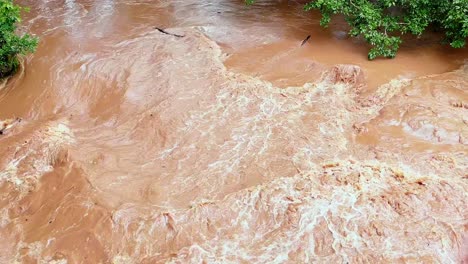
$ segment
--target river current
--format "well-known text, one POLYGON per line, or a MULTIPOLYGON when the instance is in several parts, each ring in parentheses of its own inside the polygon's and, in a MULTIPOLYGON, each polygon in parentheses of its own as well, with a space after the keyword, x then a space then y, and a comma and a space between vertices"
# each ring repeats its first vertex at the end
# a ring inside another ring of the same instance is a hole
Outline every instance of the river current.
POLYGON ((21 71, 1 86, 0 94, 0 197, 0 263, 462 263, 467 260, 468 244, 468 169, 468 49, 455 50, 439 45, 435 36, 426 36, 403 45, 396 59, 367 61, 368 46, 362 40, 347 38, 346 24, 337 17, 327 30, 320 27, 318 13, 303 11, 300 1, 261 1, 247 8, 242 1, 226 0, 20 0, 19 4, 30 7, 20 30, 32 32, 41 39, 37 52, 25 58, 21 71), (311 38, 301 46, 308 34, 311 38))

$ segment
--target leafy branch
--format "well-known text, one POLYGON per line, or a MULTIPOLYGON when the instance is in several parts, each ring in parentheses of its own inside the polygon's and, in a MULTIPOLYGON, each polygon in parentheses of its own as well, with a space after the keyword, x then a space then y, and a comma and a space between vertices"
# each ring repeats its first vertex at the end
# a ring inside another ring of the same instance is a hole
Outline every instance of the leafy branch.
POLYGON ((35 51, 38 41, 37 39, 27 34, 20 36, 16 34, 17 24, 21 22, 20 12, 27 9, 15 5, 12 0, 0 0, 0 78, 6 77, 14 73, 17 69, 19 65, 18 56, 27 54, 35 51))
MULTIPOLYGON (((342 14, 350 27, 349 35, 354 37, 361 36, 372 46, 367 57, 372 60, 378 57, 384 57, 391 58, 395 57, 402 41, 401 36, 405 34, 412 34, 420 37, 428 28, 436 29, 445 33, 445 37, 444 42, 448 43, 455 48, 460 48, 465 46, 468 35, 468 0, 315 0, 305 5, 304 9, 307 11, 312 9, 319 10, 322 15, 320 23, 322 27, 328 27, 333 15, 342 14)), ((256 0, 246 0, 246 4, 253 4, 256 0)))

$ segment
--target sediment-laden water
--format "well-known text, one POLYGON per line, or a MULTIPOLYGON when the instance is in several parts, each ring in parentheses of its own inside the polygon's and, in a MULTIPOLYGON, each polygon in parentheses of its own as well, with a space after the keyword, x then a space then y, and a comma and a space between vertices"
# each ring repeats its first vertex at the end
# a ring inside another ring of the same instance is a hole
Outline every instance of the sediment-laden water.
POLYGON ((23 28, 41 37, 37 53, 25 59, 25 67, 0 90, 0 172, 0 263, 460 263, 467 261, 468 243, 468 175, 468 81, 467 50, 452 50, 441 46, 430 36, 403 46, 396 60, 366 61, 366 43, 346 37, 346 25, 338 19, 327 31, 319 27, 319 14, 302 12, 300 3, 292 1, 262 1, 249 8, 240 1, 148 1, 91 0, 41 1, 25 0, 17 2, 32 9, 24 18, 23 28), (309 35, 311 39, 302 47, 301 42, 309 35), (183 37, 163 33, 155 27, 183 37))

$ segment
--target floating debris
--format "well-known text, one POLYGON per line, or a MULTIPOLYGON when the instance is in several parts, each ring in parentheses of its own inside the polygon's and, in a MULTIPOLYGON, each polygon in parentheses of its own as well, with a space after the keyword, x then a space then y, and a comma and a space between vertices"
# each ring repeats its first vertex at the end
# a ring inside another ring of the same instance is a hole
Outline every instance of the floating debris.
POLYGON ((301 46, 305 45, 307 42, 311 37, 311 35, 309 35, 302 41, 301 46))
POLYGON ((185 37, 185 35, 180 35, 168 32, 165 30, 161 28, 157 27, 154 28, 156 29, 160 32, 164 34, 170 35, 173 36, 180 38, 185 37))
POLYGON ((10 129, 17 124, 23 120, 20 118, 16 118, 14 119, 8 119, 0 122, 0 135, 6 134, 5 133, 6 131, 10 129))

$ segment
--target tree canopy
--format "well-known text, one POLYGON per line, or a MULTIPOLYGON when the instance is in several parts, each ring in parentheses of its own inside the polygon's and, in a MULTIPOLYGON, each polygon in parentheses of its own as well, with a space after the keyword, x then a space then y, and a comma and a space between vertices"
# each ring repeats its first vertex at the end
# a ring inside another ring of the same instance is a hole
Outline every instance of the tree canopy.
MULTIPOLYGON (((368 55, 369 60, 380 56, 390 58, 395 57, 402 41, 401 36, 405 34, 412 34, 420 37, 424 32, 430 28, 442 31, 445 35, 444 41, 455 48, 460 48, 465 46, 468 35, 468 0, 314 0, 304 6, 305 10, 317 9, 322 13, 321 26, 327 27, 335 14, 342 14, 351 28, 348 35, 355 37, 362 36, 372 47, 368 55)), ((256 0, 246 0, 246 4, 253 4, 256 0)))
POLYGON ((34 51, 37 45, 37 39, 27 34, 20 36, 16 34, 17 25, 20 21, 21 23, 20 12, 24 9, 14 4, 12 0, 0 0, 0 78, 3 78, 14 73, 19 66, 18 55, 25 55, 34 51))

